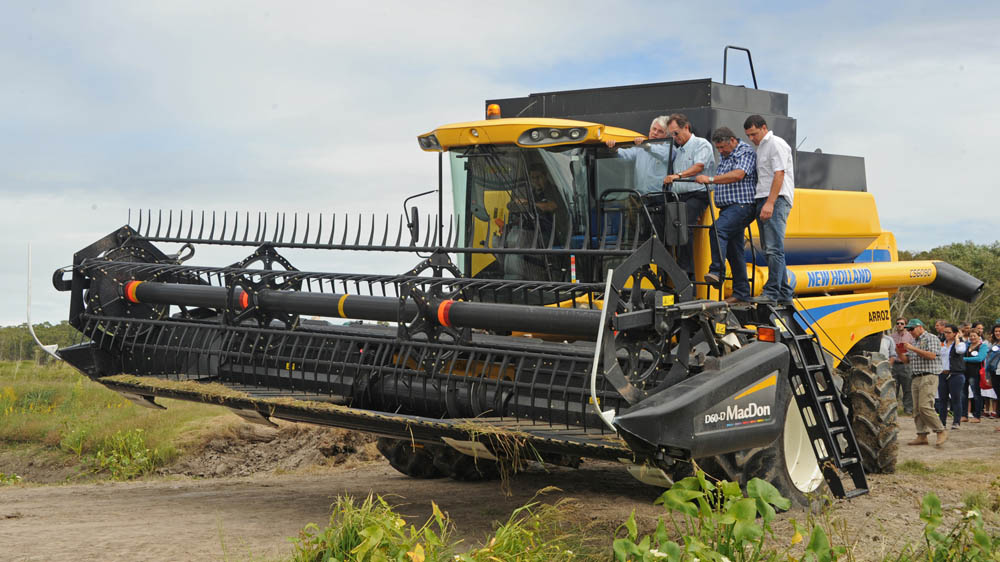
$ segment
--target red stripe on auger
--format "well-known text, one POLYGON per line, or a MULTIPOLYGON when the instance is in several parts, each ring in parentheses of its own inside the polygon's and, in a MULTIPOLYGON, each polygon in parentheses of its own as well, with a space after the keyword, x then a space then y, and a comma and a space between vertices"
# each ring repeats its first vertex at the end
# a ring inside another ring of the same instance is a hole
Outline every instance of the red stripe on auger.
POLYGON ((248 293, 245 291, 241 293, 240 300, 240 304, 243 309, 247 309, 249 306, 249 297, 248 293))
POLYGON ((438 318, 439 324, 447 327, 451 327, 449 311, 454 302, 453 300, 445 300, 440 303, 438 309, 438 318))
POLYGON ((125 287, 125 295, 128 300, 133 303, 139 303, 139 301, 135 294, 137 286, 143 282, 134 280, 127 283, 125 287))

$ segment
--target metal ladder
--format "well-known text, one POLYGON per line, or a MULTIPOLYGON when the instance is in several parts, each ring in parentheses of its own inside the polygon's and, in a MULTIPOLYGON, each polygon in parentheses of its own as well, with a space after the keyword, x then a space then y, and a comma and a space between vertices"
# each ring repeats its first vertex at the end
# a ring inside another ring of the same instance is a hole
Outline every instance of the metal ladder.
POLYGON ((767 318, 778 325, 782 339, 793 355, 789 363, 789 376, 793 394, 805 425, 814 451, 826 481, 833 495, 838 498, 850 498, 868 493, 869 489, 861 462, 860 451, 838 389, 834 383, 830 367, 816 335, 799 324, 795 317, 796 312, 793 306, 771 305, 762 308, 767 311, 767 318), (853 482, 853 489, 845 491, 844 483, 841 479, 841 472, 846 473, 853 482))

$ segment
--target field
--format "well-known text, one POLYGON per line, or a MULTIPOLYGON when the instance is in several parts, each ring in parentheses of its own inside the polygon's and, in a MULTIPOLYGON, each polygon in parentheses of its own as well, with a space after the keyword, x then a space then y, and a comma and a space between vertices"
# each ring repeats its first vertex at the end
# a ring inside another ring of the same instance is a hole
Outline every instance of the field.
MULTIPOLYGON (((30 363, 0 363, 0 559, 43 560, 72 557, 77 560, 291 560, 296 546, 288 541, 312 523, 329 535, 328 521, 334 505, 350 496, 360 503, 372 492, 384 498, 407 523, 419 527, 441 508, 457 553, 482 552, 483 545, 527 545, 528 537, 558 549, 560 559, 612 560, 612 539, 629 533, 623 525, 635 509, 637 534, 652 533, 665 508, 652 503, 663 491, 637 483, 614 463, 585 463, 581 469, 532 469, 512 479, 508 496, 497 482, 462 483, 445 480, 413 480, 394 472, 374 450, 371 438, 339 430, 283 423, 276 429, 248 425, 222 408, 166 401, 167 410, 140 408, 63 367, 37 367, 30 363), (532 519, 497 529, 515 510, 533 502, 532 519)), ((924 540, 921 503, 928 491, 938 494, 943 506, 942 532, 952 527, 971 509, 980 510, 986 533, 1000 536, 1000 434, 993 431, 1000 423, 989 421, 961 428, 943 448, 903 446, 897 474, 871 476, 872 494, 849 501, 838 501, 812 515, 798 509, 777 515, 767 547, 799 557, 811 537, 797 543, 794 524, 820 523, 834 544, 848 548, 840 559, 872 560, 895 559, 907 544, 921 546, 924 540)), ((902 420, 902 440, 912 436, 912 420, 902 420)))

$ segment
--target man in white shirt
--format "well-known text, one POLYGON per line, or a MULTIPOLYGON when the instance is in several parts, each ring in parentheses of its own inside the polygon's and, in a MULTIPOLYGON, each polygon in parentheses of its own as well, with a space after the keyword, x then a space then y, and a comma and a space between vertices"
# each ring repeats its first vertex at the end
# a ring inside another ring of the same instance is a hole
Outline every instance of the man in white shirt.
POLYGON ((763 117, 759 115, 752 115, 745 120, 744 126, 747 137, 757 146, 757 163, 758 181, 755 198, 758 226, 768 266, 768 276, 758 301, 791 304, 794 294, 787 278, 784 245, 784 239, 788 215, 792 206, 794 194, 794 176, 792 152, 789 145, 770 131, 763 117))

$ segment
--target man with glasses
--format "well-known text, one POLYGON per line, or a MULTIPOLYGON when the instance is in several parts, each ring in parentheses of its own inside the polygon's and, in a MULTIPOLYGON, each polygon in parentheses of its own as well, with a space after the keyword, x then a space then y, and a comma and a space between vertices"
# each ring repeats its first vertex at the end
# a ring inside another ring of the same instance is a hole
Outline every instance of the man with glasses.
POLYGON ((666 176, 663 180, 664 188, 678 195, 679 200, 685 203, 687 223, 689 230, 688 243, 678 248, 678 265, 687 272, 690 279, 694 280, 693 249, 693 226, 699 222, 707 209, 709 202, 708 192, 705 186, 689 182, 673 183, 678 180, 692 178, 701 175, 715 176, 715 158, 712 146, 706 139, 693 135, 688 118, 684 114, 676 113, 668 116, 668 135, 673 138, 675 146, 673 168, 676 172, 666 176))
POLYGON ((889 361, 897 387, 897 396, 901 396, 902 403, 905 415, 911 415, 913 411, 913 399, 911 387, 911 372, 904 344, 913 343, 915 339, 906 328, 906 318, 898 318, 894 330, 889 334, 895 346, 896 357, 890 357, 889 361))
POLYGON ((720 288, 725 275, 725 262, 728 261, 732 272, 732 295, 725 300, 729 302, 749 301, 751 294, 746 269, 744 232, 755 217, 754 197, 757 183, 756 154, 749 144, 738 139, 728 127, 719 127, 712 133, 712 141, 721 157, 716 176, 701 174, 696 176, 695 181, 700 184, 715 184, 714 202, 719 211, 711 238, 712 261, 704 281, 720 288))
POLYGON ((941 369, 940 356, 940 342, 926 330, 921 320, 915 318, 910 320, 905 327, 913 335, 915 342, 903 345, 907 351, 912 373, 912 394, 917 438, 907 445, 929 445, 928 433, 933 430, 937 436, 935 445, 939 447, 948 439, 948 433, 934 409, 934 402, 938 384, 937 376, 941 369))

